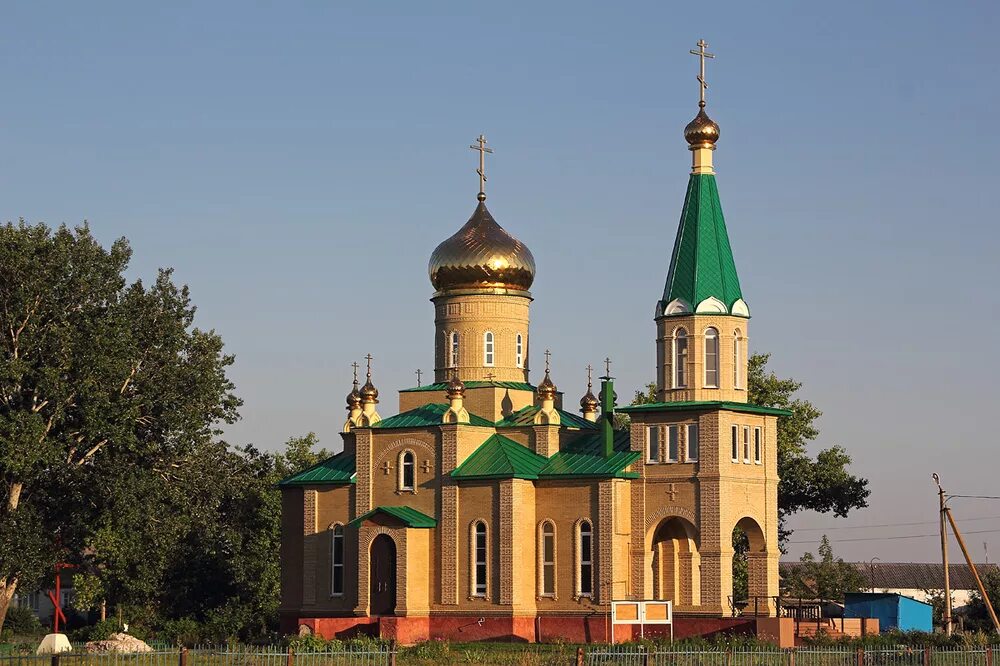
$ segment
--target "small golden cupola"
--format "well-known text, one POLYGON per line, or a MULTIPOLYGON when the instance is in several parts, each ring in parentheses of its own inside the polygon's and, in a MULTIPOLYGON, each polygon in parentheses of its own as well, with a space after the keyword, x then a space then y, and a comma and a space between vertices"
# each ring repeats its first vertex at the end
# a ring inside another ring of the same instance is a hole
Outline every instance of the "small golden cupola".
POLYGON ((370 353, 365 356, 367 363, 366 382, 360 390, 360 394, 362 403, 362 413, 357 424, 361 427, 369 427, 381 421, 381 417, 377 412, 375 407, 378 403, 378 391, 372 382, 371 375, 371 363, 373 357, 370 353))
POLYGON ((357 373, 358 365, 355 361, 352 365, 354 373, 353 383, 353 387, 350 393, 346 396, 347 409, 349 413, 343 428, 343 432, 349 432, 352 428, 358 424, 358 419, 362 413, 362 396, 359 390, 359 385, 357 373))
POLYGON ((550 360, 551 352, 546 349, 545 354, 546 361, 545 364, 545 373, 542 381, 538 386, 536 390, 539 403, 539 409, 534 418, 535 425, 559 425, 561 421, 560 415, 555 406, 556 395, 558 391, 556 386, 552 381, 550 375, 550 360))
POLYGON ((437 246, 429 259, 428 274, 435 291, 431 300, 435 305, 435 382, 447 382, 455 371, 464 382, 528 382, 528 336, 530 289, 536 274, 534 257, 528 247, 498 224, 486 206, 485 156, 494 151, 486 145, 486 137, 481 134, 476 143, 469 147, 479 152, 479 190, 477 207, 464 226, 437 246))
POLYGON ((596 422, 597 418, 598 410, 600 403, 598 399, 592 392, 592 366, 588 365, 587 370, 588 380, 587 391, 580 401, 581 413, 586 420, 592 422, 596 422))
POLYGON ((469 413, 464 407, 464 398, 466 390, 464 383, 459 378, 456 372, 452 376, 446 387, 446 396, 450 405, 443 417, 443 423, 469 423, 470 420, 469 413))

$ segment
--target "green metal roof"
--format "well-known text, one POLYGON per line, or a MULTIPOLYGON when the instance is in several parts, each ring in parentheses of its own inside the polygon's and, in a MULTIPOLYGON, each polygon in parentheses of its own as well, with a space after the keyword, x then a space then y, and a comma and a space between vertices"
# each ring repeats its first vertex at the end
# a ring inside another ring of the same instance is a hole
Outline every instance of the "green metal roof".
POLYGON ((702 411, 718 409, 747 413, 780 416, 791 416, 792 412, 788 410, 745 403, 725 401, 677 401, 662 403, 650 403, 616 408, 616 410, 627 413, 651 411, 702 411))
MULTIPOLYGON (((541 409, 539 406, 529 405, 506 417, 496 423, 496 427, 500 428, 505 427, 511 427, 528 426, 533 425, 535 415, 541 409)), ((588 421, 580 416, 561 410, 556 410, 559 412, 562 426, 573 428, 588 429, 597 429, 597 423, 588 421)))
POLYGON ((414 528, 432 528, 436 527, 437 523, 436 519, 408 506, 379 506, 374 509, 360 516, 348 523, 349 526, 358 527, 363 522, 378 513, 383 513, 401 520, 407 527, 414 528))
POLYGON ((283 486, 310 485, 315 484, 343 484, 355 482, 355 455, 342 452, 303 471, 281 480, 278 485, 283 486))
POLYGON ((638 478, 638 473, 623 471, 641 457, 640 452, 630 450, 630 436, 627 430, 614 432, 614 454, 608 458, 603 455, 603 436, 600 432, 583 435, 571 442, 564 448, 547 460, 546 466, 539 472, 539 478, 600 477, 638 478))
POLYGON ((502 435, 492 435, 457 468, 451 472, 451 476, 458 479, 491 478, 504 478, 537 479, 540 470, 548 463, 548 459, 535 453, 526 447, 502 435))
MULTIPOLYGON (((443 404, 435 403, 430 403, 379 421, 371 427, 375 429, 388 429, 417 428, 443 425, 443 416, 449 407, 443 404)), ((469 425, 485 427, 494 427, 494 422, 470 413, 470 420, 469 425)))
POLYGON ((709 297, 719 298, 729 310, 742 296, 739 281, 719 198, 715 176, 710 174, 691 174, 660 308, 679 298, 684 300, 693 308, 709 297))
MULTIPOLYGON (((466 388, 479 388, 488 387, 503 388, 512 390, 535 391, 535 387, 529 383, 504 381, 486 381, 472 380, 463 382, 466 388)), ((446 391, 447 382, 439 382, 435 383, 401 390, 401 392, 446 391)))

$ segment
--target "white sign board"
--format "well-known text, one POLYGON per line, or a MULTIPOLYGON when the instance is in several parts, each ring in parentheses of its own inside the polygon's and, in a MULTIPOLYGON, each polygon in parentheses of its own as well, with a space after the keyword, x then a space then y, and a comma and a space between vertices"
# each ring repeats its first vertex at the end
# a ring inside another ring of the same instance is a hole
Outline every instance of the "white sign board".
POLYGON ((644 624, 665 624, 670 625, 671 642, 673 638, 672 613, 672 602, 668 600, 630 600, 628 601, 612 601, 611 621, 612 627, 611 643, 614 643, 614 626, 622 624, 640 624, 640 637, 644 637, 644 624))

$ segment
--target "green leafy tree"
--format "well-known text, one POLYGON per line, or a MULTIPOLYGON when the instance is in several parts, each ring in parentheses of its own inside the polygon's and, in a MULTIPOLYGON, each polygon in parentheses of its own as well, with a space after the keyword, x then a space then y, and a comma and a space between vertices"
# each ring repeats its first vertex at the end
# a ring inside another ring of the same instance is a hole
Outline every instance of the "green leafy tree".
POLYGON ((864 576, 856 567, 835 556, 828 537, 824 534, 817 551, 818 557, 810 553, 806 553, 800 558, 800 562, 788 579, 789 590, 792 595, 804 598, 838 601, 842 600, 845 593, 859 590, 865 583, 864 576))
MULTIPOLYGON (((978 590, 973 592, 966 610, 967 626, 971 629, 977 629, 985 631, 996 631, 987 610, 985 602, 978 590)), ((1000 612, 1000 570, 992 569, 980 574, 984 587, 995 612, 1000 612)))
POLYGON ((282 478, 298 473, 331 457, 333 453, 324 448, 315 450, 319 443, 315 432, 310 432, 303 436, 289 438, 286 442, 284 450, 276 456, 275 462, 278 475, 282 478))
MULTIPOLYGON (((223 353, 219 335, 193 327, 194 309, 186 287, 175 286, 169 270, 161 270, 152 285, 127 281, 124 275, 132 251, 124 238, 104 249, 86 227, 53 229, 23 223, 0 226, 0 528, 0 628, 19 582, 36 580, 59 559, 72 559, 93 548, 104 559, 141 554, 154 560, 163 556, 116 533, 114 511, 135 512, 158 483, 170 483, 187 458, 218 436, 218 424, 235 421, 240 403, 225 372, 234 359, 223 353)), ((147 521, 162 519, 158 514, 145 514, 147 521)))

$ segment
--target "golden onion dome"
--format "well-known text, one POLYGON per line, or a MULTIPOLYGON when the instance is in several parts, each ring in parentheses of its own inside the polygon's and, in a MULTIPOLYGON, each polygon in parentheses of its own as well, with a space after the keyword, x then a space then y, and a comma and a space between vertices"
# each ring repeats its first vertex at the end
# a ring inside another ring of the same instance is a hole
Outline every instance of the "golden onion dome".
POLYGON ((596 411, 599 405, 599 401, 590 388, 589 387, 587 392, 580 401, 581 410, 584 412, 591 412, 596 411))
POLYGON ((546 369, 545 375, 542 381, 538 386, 536 390, 540 399, 553 399, 557 392, 557 388, 550 378, 548 369, 546 369))
POLYGON ((452 375, 452 376, 446 387, 446 394, 449 399, 452 399, 465 396, 465 386, 456 373, 452 375))
POLYGON ((357 379, 354 382, 352 391, 346 397, 347 408, 350 409, 354 408, 361 404, 362 400, 361 394, 359 391, 357 379))
POLYGON ((720 134, 720 129, 718 124, 709 117, 702 106, 697 115, 684 129, 684 139, 693 147, 711 147, 718 141, 720 134))
POLYGON ((364 402, 365 401, 377 401, 378 395, 379 395, 378 391, 372 383, 369 376, 369 378, 359 392, 364 402))
POLYGON ((475 211, 468 221, 460 230, 437 246, 429 260, 429 276, 434 287, 439 291, 466 288, 496 288, 527 291, 533 282, 535 274, 534 258, 528 247, 504 230, 494 219, 481 200, 475 211))

